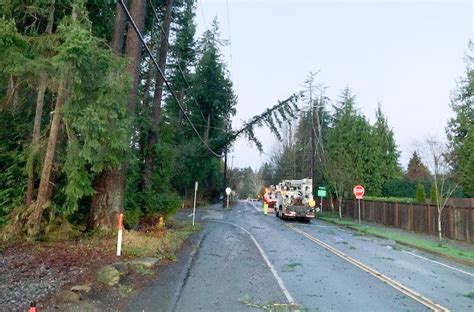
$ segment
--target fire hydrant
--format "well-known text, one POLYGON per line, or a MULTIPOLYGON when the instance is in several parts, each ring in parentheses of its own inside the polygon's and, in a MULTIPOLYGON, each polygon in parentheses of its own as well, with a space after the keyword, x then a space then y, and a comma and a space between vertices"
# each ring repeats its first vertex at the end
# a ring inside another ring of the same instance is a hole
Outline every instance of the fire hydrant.
POLYGON ((267 215, 268 209, 268 203, 264 203, 263 208, 264 215, 267 215))

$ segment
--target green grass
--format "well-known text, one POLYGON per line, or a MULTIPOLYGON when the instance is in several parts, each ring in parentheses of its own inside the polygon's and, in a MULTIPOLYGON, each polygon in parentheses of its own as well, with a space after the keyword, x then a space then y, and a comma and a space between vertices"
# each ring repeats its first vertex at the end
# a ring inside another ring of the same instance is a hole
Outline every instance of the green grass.
POLYGON ((161 260, 176 260, 176 253, 179 249, 186 238, 194 232, 201 230, 201 225, 197 224, 196 223, 194 229, 190 222, 174 221, 168 221, 167 228, 165 231, 159 231, 147 233, 132 231, 124 232, 123 249, 123 254, 127 256, 138 257, 142 257, 146 256, 155 257, 161 260))
POLYGON ((137 264, 132 266, 138 273, 145 276, 148 275, 153 275, 154 273, 154 271, 152 269, 148 268, 143 265, 139 265, 137 264))
POLYGON ((365 234, 377 236, 393 240, 399 243, 411 246, 429 251, 466 262, 474 265, 474 252, 455 247, 445 243, 440 247, 437 242, 432 241, 419 238, 407 232, 403 233, 391 230, 388 228, 378 228, 361 225, 354 221, 349 219, 344 219, 340 220, 336 214, 328 213, 323 213, 317 216, 322 220, 323 220, 343 226, 349 227, 365 234))
POLYGON ((467 297, 471 299, 474 299, 474 292, 471 292, 465 295, 465 297, 467 297))
POLYGON ((117 288, 121 297, 125 297, 133 292, 133 290, 134 290, 132 286, 123 284, 119 284, 118 283, 117 288))

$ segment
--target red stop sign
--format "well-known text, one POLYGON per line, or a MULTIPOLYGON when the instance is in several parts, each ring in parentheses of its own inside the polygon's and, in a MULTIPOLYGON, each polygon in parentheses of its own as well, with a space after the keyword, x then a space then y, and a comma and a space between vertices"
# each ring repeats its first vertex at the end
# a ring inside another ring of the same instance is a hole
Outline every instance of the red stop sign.
POLYGON ((357 200, 358 199, 362 199, 365 192, 365 191, 364 187, 360 185, 356 185, 353 189, 353 192, 357 200))

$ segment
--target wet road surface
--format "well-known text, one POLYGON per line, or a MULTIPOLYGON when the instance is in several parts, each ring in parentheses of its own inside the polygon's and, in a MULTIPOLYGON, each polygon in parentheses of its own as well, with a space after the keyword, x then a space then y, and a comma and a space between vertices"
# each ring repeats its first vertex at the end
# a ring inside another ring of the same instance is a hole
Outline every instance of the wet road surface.
MULTIPOLYGON (((407 294, 388 284, 381 278, 364 270, 302 235, 301 231, 356 261, 360 262, 438 306, 440 310, 444 308, 454 311, 473 311, 474 300, 465 296, 474 290, 474 269, 397 245, 392 241, 366 236, 315 219, 309 224, 282 221, 271 214, 264 216, 259 209, 259 203, 240 201, 230 210, 224 210, 219 206, 198 209, 197 216, 204 228, 188 242, 178 256, 178 261, 162 267, 156 283, 138 294, 129 306, 128 311, 260 311, 267 307, 293 303, 310 311, 428 311, 429 307, 417 301, 411 293, 407 294)), ((181 218, 189 218, 188 213, 181 213, 181 218)))

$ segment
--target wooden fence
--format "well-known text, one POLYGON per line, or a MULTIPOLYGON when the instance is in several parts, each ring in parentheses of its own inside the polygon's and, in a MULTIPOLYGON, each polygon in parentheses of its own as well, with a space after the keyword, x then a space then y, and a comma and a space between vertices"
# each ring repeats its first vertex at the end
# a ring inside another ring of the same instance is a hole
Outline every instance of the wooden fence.
MULTIPOLYGON (((436 206, 426 205, 394 203, 361 200, 361 219, 363 220, 412 231, 432 235, 438 235, 438 229, 437 220, 438 214, 436 206)), ((446 206, 442 212, 442 232, 443 236, 448 238, 471 243, 474 243, 474 207, 468 207, 446 206)), ((358 219, 357 200, 345 200, 342 209, 343 216, 354 218, 358 219)), ((326 202, 323 208, 327 211, 328 207, 326 202)), ((337 212, 337 204, 335 201, 334 208, 337 212)))

